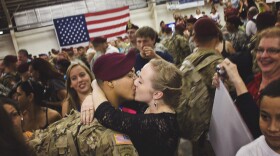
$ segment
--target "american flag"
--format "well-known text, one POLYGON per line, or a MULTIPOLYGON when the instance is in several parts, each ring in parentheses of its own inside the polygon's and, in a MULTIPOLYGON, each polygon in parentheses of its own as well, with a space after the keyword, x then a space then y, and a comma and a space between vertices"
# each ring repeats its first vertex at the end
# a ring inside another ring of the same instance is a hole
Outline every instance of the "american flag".
POLYGON ((60 46, 67 46, 76 44, 90 41, 95 37, 102 36, 106 37, 108 41, 114 40, 119 36, 123 36, 127 33, 125 31, 126 25, 129 19, 129 6, 114 9, 91 13, 80 15, 71 16, 57 19, 53 20, 57 36, 60 46))

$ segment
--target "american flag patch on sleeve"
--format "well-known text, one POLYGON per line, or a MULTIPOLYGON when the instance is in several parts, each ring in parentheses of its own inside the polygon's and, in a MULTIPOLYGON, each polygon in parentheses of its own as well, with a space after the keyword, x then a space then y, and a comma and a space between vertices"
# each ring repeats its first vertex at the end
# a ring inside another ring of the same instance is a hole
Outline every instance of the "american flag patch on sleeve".
POLYGON ((117 145, 124 144, 132 144, 131 140, 130 140, 129 136, 122 134, 114 134, 114 137, 117 145))

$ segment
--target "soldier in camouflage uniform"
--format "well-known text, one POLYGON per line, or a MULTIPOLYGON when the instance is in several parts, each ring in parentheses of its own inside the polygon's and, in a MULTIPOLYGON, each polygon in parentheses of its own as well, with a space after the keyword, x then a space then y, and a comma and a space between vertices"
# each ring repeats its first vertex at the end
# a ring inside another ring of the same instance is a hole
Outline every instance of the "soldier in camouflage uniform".
POLYGON ((100 124, 96 119, 91 124, 87 125, 82 125, 81 122, 80 113, 74 110, 72 110, 68 116, 50 125, 49 125, 47 129, 40 130, 36 130, 33 134, 28 142, 30 146, 36 154, 38 156, 57 156, 61 155, 68 156, 93 156, 91 155, 102 156, 104 155, 109 156, 121 155, 134 156, 138 156, 137 152, 130 140, 126 135, 122 134, 106 128, 100 124))
MULTIPOLYGON (((34 149, 37 155, 52 155, 57 156, 58 154, 70 156, 76 155, 87 156, 93 155, 100 156, 137 156, 138 154, 129 137, 125 135, 103 127, 96 119, 91 123, 87 125, 82 125, 80 113, 72 111, 69 116, 56 123, 52 124, 45 130, 35 131, 34 136, 29 143, 34 149), (49 136, 48 132, 53 134, 49 136)), ((132 70, 135 60, 135 52, 126 54, 120 61, 111 62, 115 68, 116 67, 114 71, 102 70, 104 68, 98 68, 95 74, 98 77, 104 77, 112 79, 111 82, 100 79, 97 81, 102 84, 102 88, 109 102, 117 109, 119 109, 119 105, 125 100, 134 100, 134 90, 131 88, 134 87, 134 73, 132 70)), ((108 63, 104 61, 104 66, 108 63)))
POLYGON ((128 53, 130 49, 136 48, 136 32, 139 28, 138 26, 133 24, 129 21, 126 26, 126 31, 128 35, 129 42, 130 42, 128 46, 124 49, 124 53, 126 54, 128 53))
POLYGON ((212 86, 212 77, 215 72, 216 65, 220 63, 223 59, 221 55, 216 52, 215 48, 216 44, 219 40, 218 32, 219 32, 218 28, 212 20, 208 18, 201 18, 195 23, 194 28, 195 33, 194 38, 195 42, 199 46, 196 52, 186 57, 180 69, 184 74, 188 74, 189 71, 194 70, 190 75, 184 77, 184 84, 180 104, 177 110, 178 123, 181 123, 182 133, 182 137, 186 138, 191 140, 193 144, 193 156, 202 156, 214 155, 211 145, 207 139, 207 135, 209 128, 215 91, 215 87, 212 86))
POLYGON ((183 33, 185 29, 185 25, 184 24, 180 24, 175 27, 175 33, 172 38, 171 38, 164 43, 164 45, 167 49, 167 50, 173 57, 175 65, 179 67, 182 63, 185 58, 191 53, 188 41, 188 39, 184 37, 183 33))

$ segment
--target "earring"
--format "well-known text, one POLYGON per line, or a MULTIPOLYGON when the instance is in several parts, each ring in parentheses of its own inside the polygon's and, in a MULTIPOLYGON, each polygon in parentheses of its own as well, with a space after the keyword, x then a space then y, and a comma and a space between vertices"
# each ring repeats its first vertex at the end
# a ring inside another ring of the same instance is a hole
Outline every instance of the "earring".
POLYGON ((154 104, 155 108, 157 108, 157 103, 155 101, 154 104))

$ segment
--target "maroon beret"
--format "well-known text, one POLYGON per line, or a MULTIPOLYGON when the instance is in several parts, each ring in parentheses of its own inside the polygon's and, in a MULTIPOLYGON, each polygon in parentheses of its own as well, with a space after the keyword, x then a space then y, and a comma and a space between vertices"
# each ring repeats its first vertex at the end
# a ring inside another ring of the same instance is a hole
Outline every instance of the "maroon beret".
POLYGON ((231 23, 238 27, 239 26, 241 26, 243 24, 241 20, 240 21, 240 17, 233 15, 235 16, 229 16, 226 21, 226 22, 231 23))
POLYGON ((239 12, 236 8, 227 8, 224 13, 225 17, 228 18, 230 16, 237 16, 239 12))
POLYGON ((194 27, 195 35, 197 36, 204 37, 213 36, 217 36, 219 32, 218 28, 214 21, 211 19, 207 17, 201 17, 203 18, 199 18, 196 23, 195 21, 194 27))
POLYGON ((131 71, 135 64, 136 58, 136 50, 133 49, 129 51, 129 52, 127 55, 119 53, 111 53, 100 56, 95 62, 93 68, 93 72, 96 78, 104 81, 108 81, 115 80, 124 76, 131 71))

